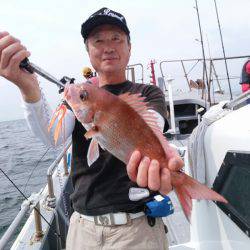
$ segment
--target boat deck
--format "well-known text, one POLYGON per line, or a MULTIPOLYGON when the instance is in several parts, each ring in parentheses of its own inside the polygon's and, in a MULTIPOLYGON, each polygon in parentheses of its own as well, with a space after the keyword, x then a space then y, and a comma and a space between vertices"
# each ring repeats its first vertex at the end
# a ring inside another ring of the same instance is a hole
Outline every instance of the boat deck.
MULTIPOLYGON (((168 232, 167 237, 168 237, 169 245, 171 246, 187 242, 190 240, 190 232, 189 223, 186 218, 182 210, 181 206, 175 193, 171 192, 169 196, 174 206, 174 212, 173 214, 168 216, 168 217, 163 218, 164 223, 166 224, 168 228, 168 232)), ((178 147, 185 147, 187 144, 188 139, 180 139, 176 140, 169 141, 178 147)), ((187 156, 186 154, 185 161, 184 159, 186 165, 187 163, 187 156)))
POLYGON ((189 223, 185 217, 176 195, 174 194, 176 193, 172 192, 169 195, 174 205, 174 212, 173 214, 168 216, 168 217, 163 218, 164 223, 166 224, 168 228, 168 232, 167 236, 169 243, 170 246, 187 242, 190 240, 190 232, 189 223))

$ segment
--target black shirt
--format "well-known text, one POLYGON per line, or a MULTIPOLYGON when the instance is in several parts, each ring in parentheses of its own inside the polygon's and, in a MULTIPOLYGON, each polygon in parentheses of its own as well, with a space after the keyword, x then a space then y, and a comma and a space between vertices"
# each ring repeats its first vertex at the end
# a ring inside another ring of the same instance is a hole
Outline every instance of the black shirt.
MULTIPOLYGON (((99 215, 107 213, 124 212, 130 212, 135 213, 143 210, 143 206, 146 200, 134 201, 128 200, 129 187, 137 187, 137 184, 130 180, 127 174, 125 164, 112 155, 108 151, 100 149, 100 156, 89 168, 86 157, 90 141, 85 139, 84 134, 87 132, 78 120, 76 120, 75 127, 72 136, 73 145, 72 150, 72 167, 71 172, 74 190, 73 194, 71 196, 74 210, 82 214, 89 215, 99 215)), ((158 87, 151 85, 137 84, 128 81, 118 84, 106 85, 102 88, 116 95, 118 95, 126 92, 135 93, 140 93, 147 98, 144 100, 149 103, 150 107, 159 113, 164 117, 166 117, 166 108, 164 95, 158 87)))

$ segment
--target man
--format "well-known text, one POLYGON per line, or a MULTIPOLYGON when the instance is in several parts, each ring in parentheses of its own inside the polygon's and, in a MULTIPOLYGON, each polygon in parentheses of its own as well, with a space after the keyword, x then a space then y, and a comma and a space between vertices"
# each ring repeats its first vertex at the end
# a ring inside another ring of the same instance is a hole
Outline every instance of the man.
POLYGON ((242 70, 240 82, 242 89, 242 91, 243 93, 249 90, 250 88, 250 60, 248 59, 244 64, 242 70))
POLYGON ((83 75, 87 81, 88 82, 96 86, 98 86, 98 78, 89 67, 84 67, 82 71, 83 75))
MULTIPOLYGON (((67 241, 67 249, 144 249, 167 249, 168 245, 161 218, 157 218, 150 226, 147 218, 143 212, 145 202, 153 198, 155 191, 159 191, 164 195, 172 190, 169 169, 160 169, 159 163, 155 159, 141 158, 140 152, 134 151, 127 166, 121 162, 107 151, 100 149, 100 157, 88 168, 86 157, 89 143, 83 136, 86 130, 75 118, 72 112, 68 110, 65 118, 66 128, 65 132, 67 137, 72 134, 73 145, 72 150, 72 178, 74 191, 71 197, 73 205, 75 211, 71 217, 67 241), (150 189, 150 196, 147 195, 138 200, 130 192, 134 186, 136 191, 138 186, 150 189)), ((81 33, 92 65, 98 74, 99 86, 117 95, 126 92, 136 93, 140 92, 150 104, 158 119, 159 126, 163 129, 164 123, 165 105, 163 93, 155 86, 135 84, 126 80, 125 70, 129 60, 131 47, 130 40, 130 33, 124 17, 120 14, 106 8, 102 8, 89 17, 82 25, 81 33)), ((48 125, 51 113, 44 96, 41 92, 35 75, 19 69, 20 62, 30 54, 18 39, 11 36, 6 32, 0 32, 0 74, 17 85, 23 96, 26 115, 29 125, 36 135, 49 145, 53 144, 53 136, 47 132, 48 125)), ((179 170, 182 166, 182 161, 173 149, 172 157, 169 161, 169 168, 179 170)))

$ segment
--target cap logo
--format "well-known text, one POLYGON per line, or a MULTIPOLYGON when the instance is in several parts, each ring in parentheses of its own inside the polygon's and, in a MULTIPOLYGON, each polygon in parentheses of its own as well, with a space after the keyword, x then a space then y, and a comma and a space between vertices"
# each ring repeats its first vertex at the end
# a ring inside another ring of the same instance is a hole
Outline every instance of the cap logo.
POLYGON ((124 17, 122 16, 120 16, 116 14, 109 9, 107 8, 108 9, 104 9, 102 14, 100 13, 99 15, 104 15, 111 16, 118 19, 123 22, 124 17))
POLYGON ((108 15, 108 14, 110 11, 110 9, 104 9, 103 13, 104 15, 108 15))

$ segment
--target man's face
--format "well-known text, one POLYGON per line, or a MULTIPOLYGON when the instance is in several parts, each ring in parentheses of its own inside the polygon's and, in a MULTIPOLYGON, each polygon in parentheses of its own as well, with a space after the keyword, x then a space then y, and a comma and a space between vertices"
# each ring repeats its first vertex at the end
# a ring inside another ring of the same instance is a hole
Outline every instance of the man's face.
POLYGON ((87 40, 88 51, 91 63, 94 68, 98 74, 124 73, 129 60, 131 46, 127 39, 125 32, 118 27, 113 25, 108 25, 104 24, 106 25, 101 25, 95 28, 90 34, 87 40))

